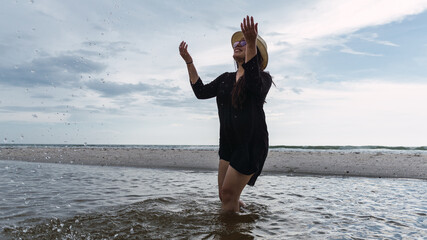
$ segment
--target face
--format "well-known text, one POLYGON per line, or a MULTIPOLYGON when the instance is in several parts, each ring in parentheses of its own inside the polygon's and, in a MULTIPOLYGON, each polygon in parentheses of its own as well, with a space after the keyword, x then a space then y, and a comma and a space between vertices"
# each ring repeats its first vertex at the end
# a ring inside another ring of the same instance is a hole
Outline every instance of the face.
POLYGON ((246 43, 244 38, 242 38, 238 43, 234 43, 233 46, 233 57, 236 61, 243 60, 244 60, 246 51, 246 43), (242 46, 243 45, 245 46, 242 46))

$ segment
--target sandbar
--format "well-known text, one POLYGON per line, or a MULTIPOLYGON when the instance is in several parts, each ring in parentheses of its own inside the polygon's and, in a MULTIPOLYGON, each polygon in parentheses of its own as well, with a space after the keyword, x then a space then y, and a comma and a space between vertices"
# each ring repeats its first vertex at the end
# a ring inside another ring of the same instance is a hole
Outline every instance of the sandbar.
MULTIPOLYGON (((316 151, 270 150, 262 173, 311 174, 350 176, 373 177, 408 178, 427 179, 427 153, 410 153, 387 151, 360 152, 330 151, 316 151)), ((219 157, 217 150, 183 149, 152 149, 125 147, 4 147, 0 148, 0 160, 11 160, 35 162, 107 166, 139 167, 148 168, 170 168, 194 170, 217 170, 219 157)))

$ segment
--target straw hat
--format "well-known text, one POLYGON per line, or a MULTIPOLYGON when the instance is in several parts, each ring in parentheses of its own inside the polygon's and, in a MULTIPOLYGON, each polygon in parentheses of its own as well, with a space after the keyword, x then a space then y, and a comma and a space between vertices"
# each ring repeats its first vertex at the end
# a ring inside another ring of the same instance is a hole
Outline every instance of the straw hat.
MULTIPOLYGON (((257 38, 257 42, 256 44, 263 59, 263 61, 261 64, 261 70, 264 70, 266 67, 268 63, 268 58, 267 45, 265 41, 258 35, 257 38)), ((233 44, 233 43, 241 40, 244 36, 242 32, 240 31, 236 31, 232 36, 231 41, 232 46, 233 44)))

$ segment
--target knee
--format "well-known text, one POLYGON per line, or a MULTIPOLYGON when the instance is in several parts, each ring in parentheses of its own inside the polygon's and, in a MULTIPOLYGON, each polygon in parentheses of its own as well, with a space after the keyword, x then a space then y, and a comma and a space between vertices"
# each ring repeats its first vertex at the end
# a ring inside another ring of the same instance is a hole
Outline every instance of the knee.
POLYGON ((220 192, 221 199, 223 203, 226 203, 237 199, 237 193, 231 188, 223 187, 220 192))

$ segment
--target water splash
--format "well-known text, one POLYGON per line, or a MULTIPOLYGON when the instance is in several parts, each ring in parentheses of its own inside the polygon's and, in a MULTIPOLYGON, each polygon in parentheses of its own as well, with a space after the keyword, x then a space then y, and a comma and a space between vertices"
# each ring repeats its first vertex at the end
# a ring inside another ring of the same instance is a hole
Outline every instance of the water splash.
POLYGON ((260 213, 224 215, 220 213, 217 203, 211 202, 206 205, 195 201, 179 202, 177 198, 163 197, 111 208, 105 211, 88 213, 61 220, 57 218, 41 219, 38 224, 33 225, 4 228, 3 232, 10 236, 17 238, 46 239, 109 239, 113 238, 126 239, 184 239, 193 236, 197 239, 227 238, 232 239, 253 239, 252 232, 259 217, 260 213))

